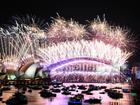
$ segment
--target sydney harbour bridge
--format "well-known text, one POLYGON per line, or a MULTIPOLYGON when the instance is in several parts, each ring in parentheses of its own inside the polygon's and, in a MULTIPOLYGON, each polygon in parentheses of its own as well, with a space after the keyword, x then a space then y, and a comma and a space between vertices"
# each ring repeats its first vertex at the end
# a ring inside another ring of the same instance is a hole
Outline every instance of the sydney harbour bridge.
POLYGON ((33 78, 38 77, 43 78, 46 76, 46 72, 49 73, 52 79, 64 82, 120 82, 125 81, 124 76, 121 72, 123 70, 128 58, 133 54, 128 48, 128 43, 130 39, 127 36, 126 30, 124 30, 119 27, 113 27, 109 25, 106 21, 101 21, 98 19, 93 22, 85 27, 85 26, 73 21, 67 21, 63 19, 59 18, 54 20, 47 30, 39 27, 33 22, 33 24, 20 23, 16 23, 16 25, 10 26, 7 28, 1 28, 0 33, 0 42, 1 50, 0 54, 1 62, 1 72, 5 72, 6 74, 12 76, 15 80, 17 77, 28 78, 33 78))

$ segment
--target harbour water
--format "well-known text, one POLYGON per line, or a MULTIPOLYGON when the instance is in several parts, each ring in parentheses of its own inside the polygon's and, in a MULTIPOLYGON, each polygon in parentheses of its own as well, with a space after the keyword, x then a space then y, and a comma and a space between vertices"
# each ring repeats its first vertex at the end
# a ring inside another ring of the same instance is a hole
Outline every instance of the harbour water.
MULTIPOLYGON (((28 104, 26 105, 68 105, 69 96, 70 97, 71 97, 78 93, 81 93, 81 90, 78 90, 78 92, 74 91, 71 95, 62 95, 61 93, 57 93, 57 96, 53 98, 42 98, 39 93, 41 91, 39 90, 33 90, 32 93, 26 92, 25 94, 28 98, 28 104)), ((102 103, 100 104, 105 105, 134 105, 133 102, 133 98, 130 93, 123 93, 123 97, 122 99, 114 100, 116 99, 112 99, 106 94, 108 93, 102 94, 98 93, 104 91, 102 90, 98 90, 96 91, 92 91, 93 95, 84 95, 84 99, 86 99, 93 98, 93 97, 97 98, 101 97, 102 99, 102 103)), ((64 83, 65 86, 68 86, 73 84, 78 85, 83 85, 81 84, 86 85, 93 84, 97 86, 107 86, 107 88, 122 87, 122 88, 131 89, 131 86, 127 84, 119 84, 121 83, 113 84, 97 83, 64 83)), ((7 105, 4 102, 5 101, 15 93, 15 91, 17 91, 13 86, 12 89, 8 91, 5 91, 2 96, 1 98, 3 98, 3 103, 2 101, 0 101, 0 105, 7 105)), ((84 105, 88 105, 90 104, 84 103, 82 104, 84 105)), ((122 89, 117 89, 121 92, 122 92, 122 89)), ((97 103, 96 105, 98 105, 97 103)))

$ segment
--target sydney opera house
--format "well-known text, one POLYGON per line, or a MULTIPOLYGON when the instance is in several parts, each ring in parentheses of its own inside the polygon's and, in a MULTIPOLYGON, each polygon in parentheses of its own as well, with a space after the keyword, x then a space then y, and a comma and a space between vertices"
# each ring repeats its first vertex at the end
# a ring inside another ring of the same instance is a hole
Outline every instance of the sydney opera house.
POLYGON ((0 77, 1 79, 8 78, 9 80, 39 78, 46 78, 49 74, 52 79, 64 82, 122 82, 126 80, 125 76, 122 72, 125 68, 125 64, 127 63, 127 59, 132 55, 132 51, 129 49, 130 45, 130 39, 127 30, 123 30, 122 28, 114 26, 110 26, 106 21, 100 21, 100 19, 97 19, 87 25, 82 25, 76 22, 71 20, 67 21, 61 18, 58 18, 53 20, 51 25, 47 27, 43 28, 39 26, 32 20, 32 24, 22 23, 16 20, 14 25, 9 26, 6 28, 0 28, 0 69, 1 73, 0 77))

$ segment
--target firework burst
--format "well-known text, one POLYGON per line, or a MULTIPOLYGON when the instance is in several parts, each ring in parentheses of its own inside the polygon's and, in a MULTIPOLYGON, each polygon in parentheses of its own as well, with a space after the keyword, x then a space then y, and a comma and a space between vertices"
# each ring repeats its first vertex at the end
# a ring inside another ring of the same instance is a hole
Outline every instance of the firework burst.
MULTIPOLYGON (((91 58, 95 60, 99 63, 104 63, 101 68, 99 65, 95 66, 97 72, 93 72, 79 71, 67 71, 67 76, 70 72, 80 75, 84 72, 89 78, 94 77, 98 78, 97 75, 102 76, 102 75, 106 78, 110 78, 110 73, 117 78, 116 75, 120 75, 120 69, 127 61, 127 59, 133 54, 128 49, 130 40, 128 36, 127 30, 123 30, 123 29, 119 27, 111 26, 105 21, 100 21, 100 19, 95 20, 86 28, 82 25, 72 20, 67 21, 64 19, 59 17, 53 20, 52 24, 48 27, 43 29, 39 27, 33 19, 32 20, 31 24, 26 24, 20 20, 21 22, 15 21, 16 25, 8 26, 6 29, 2 28, 0 30, 0 39, 1 53, 0 51, 1 60, 6 67, 12 68, 16 70, 21 64, 26 63, 30 61, 41 61, 45 62, 46 66, 48 67, 54 64, 66 61, 72 58, 91 58), (109 63, 109 65, 105 64, 109 63), (104 75, 109 75, 107 76, 104 75)), ((59 67, 52 70, 51 74, 55 77, 57 75, 61 75, 64 73, 57 72, 59 67)), ((95 62, 93 60, 93 65, 95 62)), ((65 78, 66 74, 64 77, 65 78)))
POLYGON ((127 48, 128 44, 129 44, 131 39, 129 38, 130 36, 128 35, 128 31, 125 29, 120 28, 122 27, 110 26, 105 19, 102 21, 98 18, 96 19, 92 22, 91 23, 89 27, 88 28, 88 32, 89 32, 88 34, 93 40, 96 39, 100 40, 108 44, 110 44, 114 46, 122 48, 122 49, 127 48))
POLYGON ((51 41, 53 42, 52 43, 57 42, 55 43, 68 40, 76 40, 81 39, 84 35, 86 31, 83 25, 79 24, 76 22, 72 20, 67 21, 62 18, 58 17, 60 18, 54 19, 54 20, 53 22, 48 29, 47 35, 49 36, 47 37, 51 39, 50 42, 51 43, 51 41), (52 41, 52 39, 58 39, 56 40, 54 40, 52 41))

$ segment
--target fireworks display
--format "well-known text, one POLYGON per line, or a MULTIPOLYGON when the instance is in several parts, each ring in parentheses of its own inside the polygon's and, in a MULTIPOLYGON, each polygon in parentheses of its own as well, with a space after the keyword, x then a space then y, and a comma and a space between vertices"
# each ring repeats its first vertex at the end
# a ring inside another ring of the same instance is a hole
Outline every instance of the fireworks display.
POLYGON ((20 64, 22 62, 28 62, 25 60, 29 60, 31 59, 35 60, 34 55, 35 57, 35 47, 37 47, 39 43, 38 39, 43 36, 44 32, 43 30, 39 30, 38 27, 34 27, 34 26, 31 27, 24 24, 16 24, 16 26, 7 27, 9 28, 7 29, 2 29, 2 27, 0 32, 1 48, 1 58, 2 62, 6 65, 7 68, 11 67, 10 68, 15 70, 20 64))
MULTIPOLYGON (((59 17, 59 18, 55 19, 50 26, 43 29, 39 27, 36 23, 31 24, 27 24, 21 23, 16 22, 16 25, 8 26, 8 28, 0 28, 0 42, 1 50, 0 54, 1 60, 7 69, 18 70, 18 67, 27 63, 31 61, 37 62, 35 61, 40 61, 40 64, 43 64, 44 68, 49 69, 52 76, 56 79, 66 80, 66 77, 70 78, 72 74, 77 74, 79 78, 82 78, 81 75, 84 75, 84 80, 88 81, 94 80, 100 78, 104 78, 101 80, 104 80, 111 77, 111 75, 116 78, 120 76, 120 72, 121 68, 126 63, 128 58, 133 54, 127 49, 129 44, 130 39, 128 35, 127 31, 119 27, 111 26, 105 21, 100 21, 100 19, 93 20, 89 26, 85 26, 78 23, 72 20, 67 21, 59 17), (75 67, 69 69, 69 64, 74 66, 81 63, 88 66, 87 64, 92 65, 92 69, 88 70, 89 69, 79 67, 79 69, 75 69, 75 67), (89 59, 93 59, 90 62, 89 59)), ((74 78, 77 76, 73 77, 74 78)))

